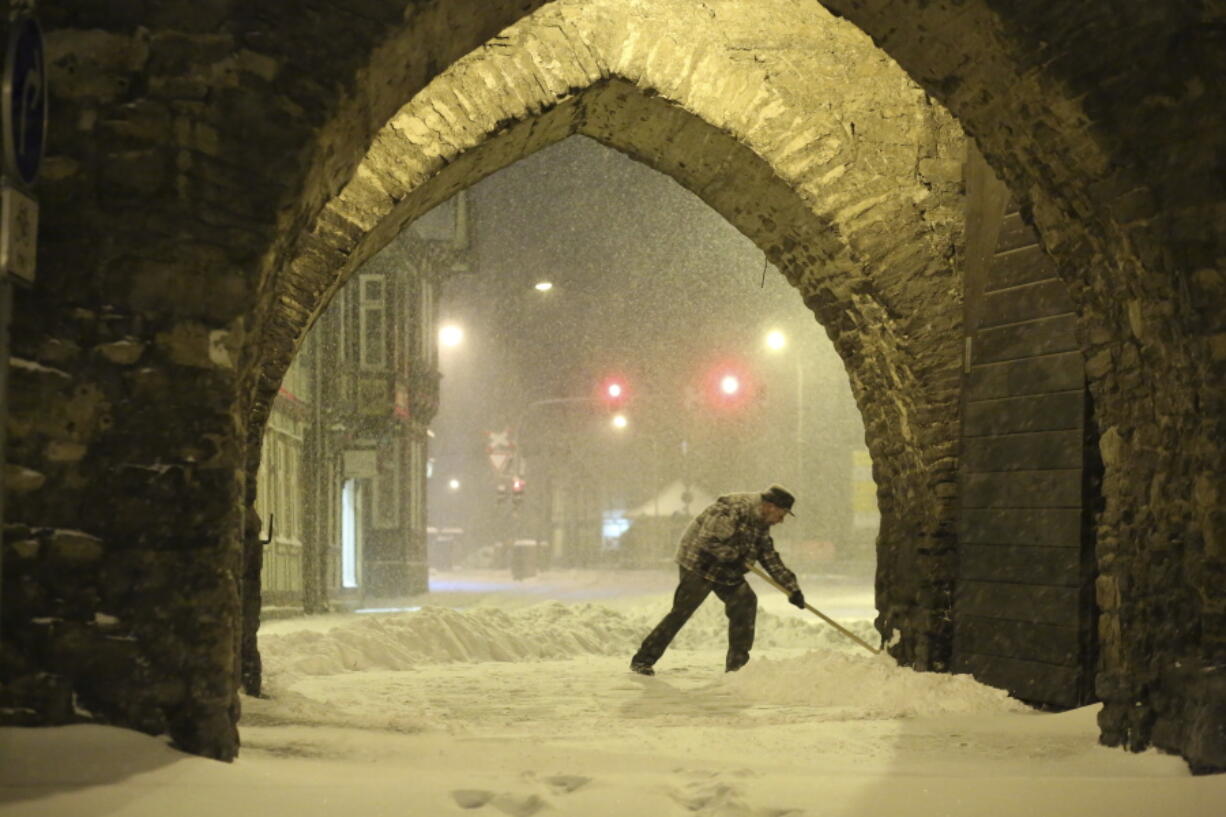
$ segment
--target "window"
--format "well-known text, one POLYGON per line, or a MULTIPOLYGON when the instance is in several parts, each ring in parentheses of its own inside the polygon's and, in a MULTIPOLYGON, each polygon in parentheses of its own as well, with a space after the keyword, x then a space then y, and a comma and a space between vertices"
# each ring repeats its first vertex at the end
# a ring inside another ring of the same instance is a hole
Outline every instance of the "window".
POLYGON ((369 369, 383 369, 387 367, 387 348, 385 326, 385 314, 384 277, 379 274, 366 274, 359 276, 360 295, 359 306, 359 361, 362 368, 369 369))

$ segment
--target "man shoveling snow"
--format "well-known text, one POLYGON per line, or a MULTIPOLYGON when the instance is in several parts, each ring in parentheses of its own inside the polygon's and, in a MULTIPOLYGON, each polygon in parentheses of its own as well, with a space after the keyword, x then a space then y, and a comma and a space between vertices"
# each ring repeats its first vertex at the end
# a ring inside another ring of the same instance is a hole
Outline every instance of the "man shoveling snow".
POLYGON ((776 551, 768 529, 790 514, 796 498, 779 485, 772 485, 766 491, 726 494, 702 511, 687 527, 682 536, 676 556, 680 577, 671 610, 645 639, 631 661, 631 669, 639 674, 654 675, 653 667, 679 631, 712 591, 724 602, 729 625, 726 671, 738 670, 747 663, 754 638, 757 597, 743 577, 755 561, 760 562, 779 585, 787 591, 789 602, 804 610, 805 603, 794 573, 785 566, 776 551))

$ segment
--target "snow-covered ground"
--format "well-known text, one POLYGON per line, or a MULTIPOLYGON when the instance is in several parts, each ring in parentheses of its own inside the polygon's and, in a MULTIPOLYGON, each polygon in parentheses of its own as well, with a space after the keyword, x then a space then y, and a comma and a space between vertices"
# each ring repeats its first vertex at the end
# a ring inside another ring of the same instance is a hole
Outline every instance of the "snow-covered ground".
MULTIPOLYGON (((667 608, 674 576, 650 573, 555 572, 513 583, 502 572, 436 574, 431 595, 381 606, 407 609, 269 621, 260 635, 269 697, 243 700, 242 756, 231 765, 180 754, 158 738, 99 726, 0 730, 0 815, 289 816, 512 815, 778 817, 785 815, 1079 815, 1226 815, 1226 776, 1191 778, 1182 760, 1152 751, 1137 755, 1096 745, 1095 706, 1060 714, 1036 713, 967 677, 916 673, 869 653, 761 584, 758 637, 752 662, 737 674, 722 673, 725 626, 721 605, 713 597, 696 615, 649 679, 627 672, 628 656, 667 608)), ((870 589, 844 582, 801 577, 809 600, 874 642, 870 589)))

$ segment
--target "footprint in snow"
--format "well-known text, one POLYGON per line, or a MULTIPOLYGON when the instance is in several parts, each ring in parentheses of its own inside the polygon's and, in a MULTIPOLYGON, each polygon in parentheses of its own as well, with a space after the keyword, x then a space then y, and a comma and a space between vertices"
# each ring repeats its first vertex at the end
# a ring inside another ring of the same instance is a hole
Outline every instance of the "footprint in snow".
POLYGON ((557 775, 551 777, 545 778, 545 782, 558 794, 566 794, 574 792, 591 781, 591 778, 577 775, 557 775))
POLYGON ((461 809, 476 809, 487 805, 512 817, 530 817, 550 805, 536 794, 517 794, 506 792, 500 794, 486 790, 459 789, 451 792, 452 798, 461 809))
POLYGON ((482 790, 459 789, 451 791, 451 796, 460 808, 469 809, 474 809, 483 806, 491 800, 494 796, 493 792, 482 790))
POLYGON ((504 793, 496 796, 490 801, 490 805, 511 817, 531 817, 549 804, 536 794, 522 795, 504 793))
POLYGON ((801 810, 788 808, 755 807, 746 802, 742 791, 736 786, 721 782, 711 783, 690 783, 681 790, 674 790, 670 793, 673 799, 692 813, 704 817, 800 817, 805 813, 801 810))

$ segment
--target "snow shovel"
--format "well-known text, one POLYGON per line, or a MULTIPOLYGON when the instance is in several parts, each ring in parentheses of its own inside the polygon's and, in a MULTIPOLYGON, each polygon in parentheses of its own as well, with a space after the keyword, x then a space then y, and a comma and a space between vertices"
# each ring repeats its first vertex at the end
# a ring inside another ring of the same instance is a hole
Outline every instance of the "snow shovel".
MULTIPOLYGON (((840 632, 856 642, 875 655, 881 651, 873 647, 856 635, 806 602, 804 607, 840 632)), ((749 564, 748 568, 753 572, 764 579, 770 584, 785 594, 789 594, 787 590, 775 581, 771 576, 754 564, 749 564)))

